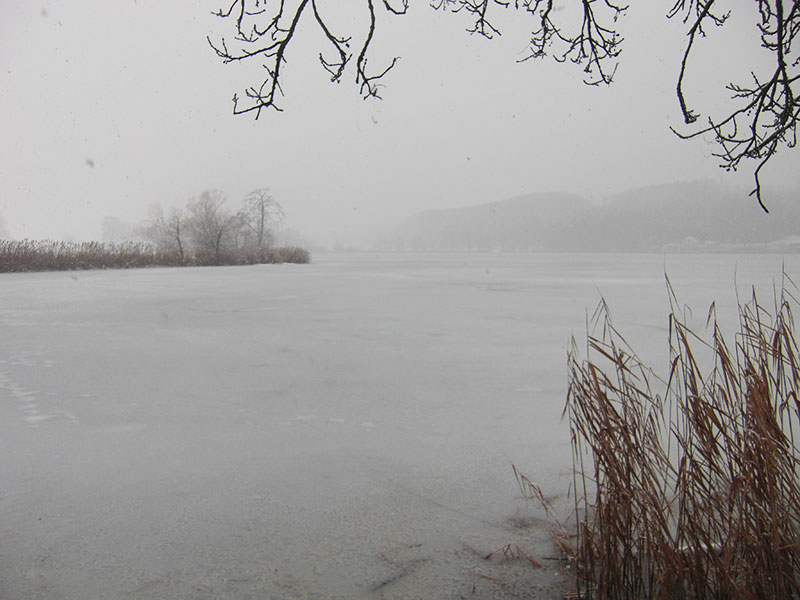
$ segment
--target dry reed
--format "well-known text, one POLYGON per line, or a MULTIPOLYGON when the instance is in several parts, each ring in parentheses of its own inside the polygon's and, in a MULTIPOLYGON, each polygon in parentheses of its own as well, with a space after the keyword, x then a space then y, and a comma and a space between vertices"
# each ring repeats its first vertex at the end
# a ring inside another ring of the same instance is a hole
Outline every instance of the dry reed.
POLYGON ((800 365, 791 308, 795 303, 786 278, 770 312, 761 305, 754 290, 750 301, 739 304, 739 325, 732 350, 726 343, 712 303, 707 320, 707 340, 691 330, 668 281, 672 311, 669 318, 670 370, 665 382, 644 366, 612 324, 607 305, 601 302, 589 325, 586 358, 581 360, 574 339, 568 359, 570 380, 566 409, 572 437, 577 535, 575 543, 560 547, 568 554, 576 573, 577 597, 609 599, 654 598, 799 598, 800 592, 800 458, 794 436, 800 419, 800 365), (650 387, 658 383, 664 391, 662 397, 650 387))
POLYGON ((162 250, 151 244, 138 242, 114 243, 85 242, 79 243, 47 240, 35 241, 26 239, 20 241, 0 240, 0 272, 17 272, 135 268, 163 266, 239 265, 273 263, 310 263, 310 254, 304 248, 288 247, 232 250, 217 255, 212 252, 194 251, 182 255, 176 250, 162 250))

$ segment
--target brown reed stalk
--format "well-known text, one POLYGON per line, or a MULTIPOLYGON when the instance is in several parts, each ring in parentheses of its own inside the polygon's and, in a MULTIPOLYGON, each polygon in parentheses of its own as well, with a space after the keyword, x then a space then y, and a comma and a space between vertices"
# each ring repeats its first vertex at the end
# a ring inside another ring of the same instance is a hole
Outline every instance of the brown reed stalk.
POLYGON ((185 256, 176 251, 162 250, 151 244, 140 242, 111 243, 85 242, 79 243, 47 240, 35 241, 26 239, 20 241, 0 240, 0 272, 58 271, 65 270, 116 269, 167 266, 234 265, 274 263, 310 263, 310 254, 306 249, 294 247, 283 247, 264 249, 252 249, 244 248, 228 251, 220 255, 202 251, 186 252, 185 256))
POLYGON ((794 435, 800 421, 800 354, 795 340, 790 281, 786 277, 770 312, 760 304, 754 290, 748 303, 739 303, 739 328, 732 348, 727 344, 712 304, 707 317, 708 339, 692 331, 667 279, 671 308, 669 319, 670 369, 665 382, 644 366, 613 325, 607 305, 602 301, 588 326, 586 358, 581 360, 574 340, 568 359, 570 381, 566 409, 572 435, 576 497, 577 539, 574 552, 578 597, 607 599, 654 598, 799 598, 800 592, 800 457, 794 435), (653 391, 650 382, 662 385, 663 396, 653 391))

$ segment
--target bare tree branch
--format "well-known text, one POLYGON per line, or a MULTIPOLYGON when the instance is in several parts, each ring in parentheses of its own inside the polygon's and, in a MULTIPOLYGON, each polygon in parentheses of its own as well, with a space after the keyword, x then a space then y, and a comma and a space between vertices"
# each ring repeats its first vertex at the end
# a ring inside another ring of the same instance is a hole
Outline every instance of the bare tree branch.
POLYGON ((580 26, 571 31, 566 24, 556 21, 553 15, 553 0, 525 0, 522 5, 526 11, 535 17, 538 26, 533 31, 529 45, 530 52, 522 61, 551 55, 559 62, 569 62, 584 66, 585 82, 589 85, 610 84, 614 76, 622 49, 623 39, 616 30, 616 24, 620 16, 629 8, 607 0, 579 0, 581 15, 580 26))
MULTIPOLYGON (((234 20, 234 34, 231 39, 222 38, 216 42, 208 38, 208 43, 224 63, 261 59, 267 75, 258 86, 245 89, 246 105, 241 103, 239 95, 234 96, 234 114, 254 112, 257 119, 263 108, 281 109, 277 106, 277 94, 281 94, 280 77, 287 50, 295 36, 298 24, 307 5, 311 3, 315 23, 329 43, 335 55, 330 58, 319 52, 319 63, 335 83, 341 80, 354 54, 350 47, 356 34, 340 35, 331 29, 326 11, 342 11, 341 5, 330 0, 236 0, 226 8, 212 13, 217 17, 234 20), (234 49, 230 42, 237 42, 234 49)), ((573 0, 583 13, 580 25, 573 32, 553 18, 553 0, 435 0, 431 5, 434 9, 467 14, 473 22, 466 31, 489 39, 502 34, 489 18, 492 6, 503 9, 511 7, 534 18, 529 54, 524 60, 552 54, 560 62, 569 61, 583 66, 587 84, 611 83, 623 40, 614 29, 617 19, 628 7, 615 4, 610 0, 573 0)), ((355 65, 355 81, 363 98, 379 98, 380 81, 396 66, 399 57, 392 58, 386 66, 376 71, 368 71, 369 56, 377 25, 375 0, 365 0, 360 9, 368 20, 363 40, 357 47, 355 65)), ((405 15, 408 10, 408 0, 381 0, 382 8, 391 15, 405 15)))
POLYGON ((401 4, 402 8, 396 8, 387 0, 383 0, 383 4, 386 10, 393 14, 398 15, 403 15, 407 13, 408 7, 408 0, 402 0, 401 4))
POLYGON ((349 46, 350 38, 337 38, 331 33, 319 12, 317 6, 317 0, 312 0, 312 6, 316 20, 323 32, 339 55, 338 61, 329 62, 324 58, 322 53, 319 54, 319 59, 324 69, 331 74, 331 82, 337 82, 340 80, 349 59, 349 55, 347 49, 349 46))
MULTIPOLYGON (((684 140, 712 133, 720 149, 713 155, 721 159, 721 167, 729 171, 736 170, 744 158, 758 161, 754 173, 755 186, 752 191, 762 208, 768 212, 762 196, 761 171, 782 145, 793 148, 797 142, 797 125, 800 118, 800 83, 800 53, 792 49, 792 42, 800 31, 800 0, 757 0, 760 20, 757 24, 762 47, 772 53, 773 61, 769 70, 759 74, 751 73, 752 83, 742 84, 730 83, 727 87, 738 106, 722 117, 707 117, 707 125, 689 133, 674 132, 684 140)), ((684 80, 687 64, 697 34, 705 35, 703 25, 709 23, 719 26, 725 25, 730 12, 718 17, 710 11, 715 0, 678 0, 668 14, 670 18, 684 13, 684 22, 691 22, 687 43, 679 74, 676 90, 686 125, 694 123, 698 117, 689 107, 685 99, 684 80)))
POLYGON ((370 18, 368 34, 359 54, 357 61, 356 84, 360 84, 359 90, 361 94, 365 99, 371 97, 380 99, 378 92, 378 88, 379 84, 375 83, 386 75, 397 63, 398 57, 393 58, 390 64, 381 72, 376 75, 368 75, 366 71, 367 65, 367 54, 374 35, 376 22, 374 5, 373 0, 367 0, 367 4, 370 18))
MULTIPOLYGON (((367 69, 378 24, 376 5, 390 15, 407 14, 409 0, 361 0, 344 8, 335 0, 237 0, 212 14, 235 24, 233 37, 208 42, 222 62, 261 61, 266 74, 258 84, 233 97, 233 114, 254 113, 257 119, 265 108, 281 109, 276 103, 282 91, 281 77, 288 50, 297 34, 298 25, 310 2, 313 22, 327 41, 329 53, 319 52, 319 62, 333 82, 340 82, 349 68, 354 68, 356 85, 362 98, 379 98, 383 78, 397 65, 399 57, 392 58, 382 69, 367 69), (331 27, 333 11, 356 10, 367 25, 343 35, 331 27)), ((752 82, 727 85, 738 106, 725 115, 707 118, 707 124, 693 131, 676 134, 684 140, 712 133, 718 145, 722 168, 735 171, 744 158, 756 160, 754 193, 764 210, 760 176, 763 168, 782 146, 796 146, 800 101, 798 94, 800 71, 800 53, 791 45, 800 32, 800 0, 756 0, 758 11, 757 26, 762 46, 773 54, 773 63, 768 71, 751 74, 752 82)), ((494 19, 499 10, 512 9, 531 21, 529 52, 520 62, 549 55, 559 62, 569 62, 582 67, 586 85, 612 84, 624 41, 617 29, 617 21, 629 7, 614 0, 565 0, 557 6, 555 0, 429 0, 432 9, 467 15, 471 23, 466 30, 489 40, 502 34, 494 19)), ((680 18, 689 29, 675 89, 685 125, 693 125, 700 119, 687 100, 685 84, 691 56, 698 46, 697 40, 707 36, 711 26, 720 27, 726 23, 731 12, 714 12, 725 2, 736 8, 734 0, 675 0, 666 17, 680 18)))
MULTIPOLYGON (((226 63, 261 59, 266 75, 259 85, 246 88, 243 100, 237 93, 233 98, 233 114, 254 113, 257 119, 264 108, 282 109, 277 105, 278 95, 282 95, 281 70, 285 62, 288 49, 297 34, 298 25, 309 3, 316 24, 332 48, 335 56, 327 58, 321 51, 319 55, 320 64, 334 82, 340 82, 353 56, 351 35, 343 36, 337 35, 330 26, 324 10, 341 10, 341 5, 323 0, 279 0, 236 0, 227 8, 211 13, 223 19, 233 19, 235 23, 233 40, 238 45, 233 49, 229 39, 223 38, 215 42, 209 37, 207 41, 216 54, 226 63)), ((396 65, 398 58, 393 58, 383 70, 372 73, 367 70, 368 54, 377 27, 374 0, 366 0, 362 8, 369 18, 369 26, 364 40, 360 43, 356 60, 356 82, 362 96, 379 98, 379 81, 396 65)), ((382 0, 383 7, 389 14, 402 15, 408 11, 408 0, 394 1, 382 0)))

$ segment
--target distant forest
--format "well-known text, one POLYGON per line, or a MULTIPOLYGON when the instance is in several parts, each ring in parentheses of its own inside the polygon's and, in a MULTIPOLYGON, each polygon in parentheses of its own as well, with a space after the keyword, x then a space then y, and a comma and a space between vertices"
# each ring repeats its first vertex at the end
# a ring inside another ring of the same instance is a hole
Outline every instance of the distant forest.
POLYGON ((754 199, 706 181, 688 183, 668 184, 634 189, 606 199, 600 204, 593 204, 580 196, 562 193, 536 193, 496 202, 447 210, 434 210, 418 213, 382 235, 376 243, 376 249, 398 251, 497 251, 508 252, 557 251, 654 252, 740 251, 745 252, 800 251, 800 198, 797 193, 772 191, 765 195, 770 213, 765 213, 754 199))

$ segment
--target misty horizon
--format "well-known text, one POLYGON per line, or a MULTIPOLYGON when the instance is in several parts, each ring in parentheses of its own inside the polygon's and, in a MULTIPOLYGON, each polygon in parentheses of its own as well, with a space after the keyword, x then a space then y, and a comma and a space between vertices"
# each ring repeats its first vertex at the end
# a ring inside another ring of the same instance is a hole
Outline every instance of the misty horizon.
POLYGON ((800 352, 794 330, 800 267, 800 171, 797 160, 800 0, 637 2, 623 8, 614 1, 342 0, 5 0, 0 32, 0 395, 0 599, 29 600, 257 598, 321 600, 579 598, 596 592, 617 597, 795 597, 800 589, 800 402, 800 352))
MULTIPOLYGON (((633 6, 619 23, 626 42, 614 82, 607 90, 584 85, 579 69, 547 60, 516 63, 527 38, 509 15, 498 16, 505 35, 489 40, 469 36, 465 19, 414 5, 404 17, 382 19, 380 55, 402 57, 385 81, 381 100, 362 101, 351 82, 331 85, 316 58, 318 40, 304 28, 289 58, 281 113, 267 112, 258 119, 231 115, 231 98, 253 67, 221 64, 205 40, 230 33, 211 12, 219 8, 215 2, 199 1, 167 6, 144 0, 113 5, 88 0, 75 4, 13 2, 7 10, 0 36, 0 58, 5 84, 0 95, 0 126, 4 132, 0 210, 12 237, 99 240, 104 216, 134 223, 144 219, 148 205, 181 206, 207 189, 220 189, 235 207, 250 190, 268 187, 286 211, 286 227, 322 246, 361 244, 364 235, 422 211, 475 205, 537 192, 573 192, 595 202, 626 190, 655 184, 709 179, 745 195, 753 188, 750 164, 731 174, 720 170, 707 140, 680 141, 669 129, 683 123, 674 90, 683 39, 657 8, 633 6)), ((702 116, 729 102, 722 85, 759 57, 748 10, 737 11, 726 26, 702 41, 686 85, 695 93, 702 116), (720 48, 725 48, 727 61, 720 63, 720 48), (700 82, 710 90, 698 96, 700 82)), ((764 187, 797 190, 800 182, 793 152, 785 150, 763 172, 764 187)))

